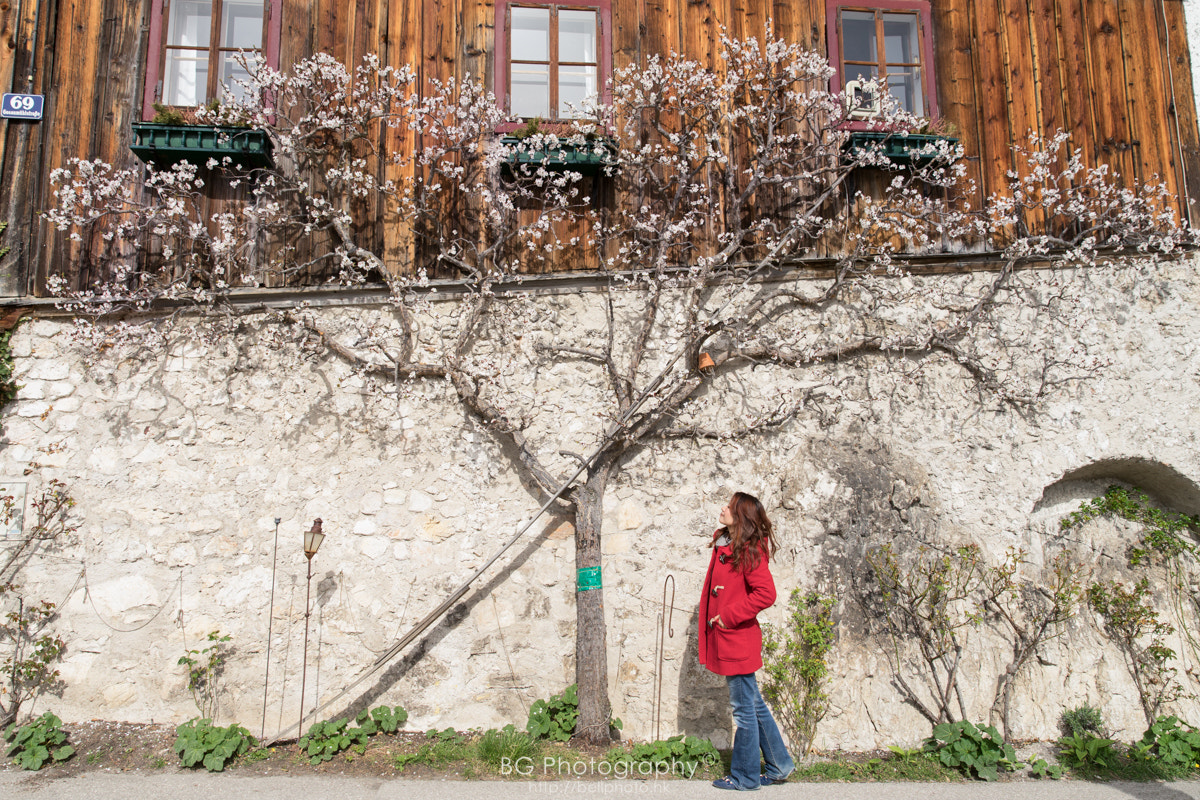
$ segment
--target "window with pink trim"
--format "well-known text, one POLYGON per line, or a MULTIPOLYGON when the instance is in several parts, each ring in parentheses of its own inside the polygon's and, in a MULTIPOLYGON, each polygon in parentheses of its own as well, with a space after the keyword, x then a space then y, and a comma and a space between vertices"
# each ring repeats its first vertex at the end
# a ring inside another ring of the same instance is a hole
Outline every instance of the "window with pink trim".
POLYGON ((239 53, 264 55, 270 66, 278 68, 282 0, 152 0, 143 118, 150 119, 154 114, 153 104, 190 109, 220 98, 225 86, 237 92, 236 80, 247 77, 238 57, 239 53))
POLYGON ((526 119, 563 120, 583 116, 588 103, 607 102, 612 61, 610 40, 611 0, 575 0, 565 3, 523 2, 519 0, 497 0, 495 94, 504 107, 515 115, 526 119))
MULTIPOLYGON (((827 0, 827 31, 831 61, 836 70, 832 89, 854 91, 859 84, 874 80, 896 100, 900 108, 918 116, 933 118, 937 116, 936 84, 934 78, 932 28, 929 3, 924 0, 877 0, 869 3, 827 0)), ((854 116, 869 117, 874 104, 868 95, 856 97, 856 107, 862 110, 854 116)))

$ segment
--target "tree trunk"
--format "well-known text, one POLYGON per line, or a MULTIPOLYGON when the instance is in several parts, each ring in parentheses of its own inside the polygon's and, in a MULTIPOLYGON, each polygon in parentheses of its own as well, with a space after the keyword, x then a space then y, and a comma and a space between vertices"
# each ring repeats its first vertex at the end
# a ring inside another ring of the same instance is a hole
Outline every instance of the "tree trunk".
POLYGON ((587 481, 572 494, 576 510, 575 524, 576 566, 584 586, 577 586, 576 676, 579 705, 579 716, 575 734, 588 744, 607 744, 610 740, 609 726, 611 708, 608 696, 606 632, 602 586, 591 574, 601 566, 601 532, 604 490, 612 466, 605 460, 589 471, 587 481))

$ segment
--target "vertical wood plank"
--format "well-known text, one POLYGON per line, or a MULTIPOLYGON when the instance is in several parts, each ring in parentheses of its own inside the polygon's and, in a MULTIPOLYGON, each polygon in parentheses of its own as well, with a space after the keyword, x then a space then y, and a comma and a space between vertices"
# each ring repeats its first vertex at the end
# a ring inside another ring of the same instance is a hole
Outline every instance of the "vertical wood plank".
POLYGON ((1120 0, 1121 34, 1124 56, 1128 111, 1134 173, 1139 181, 1162 180, 1173 194, 1178 192, 1169 129, 1167 82, 1161 66, 1160 50, 1164 45, 1156 11, 1158 0, 1120 0))
MULTIPOLYGON (((398 67, 411 66, 416 70, 420 65, 419 49, 421 38, 420 0, 393 0, 388 7, 387 22, 387 63, 398 67)), ((407 219, 403 219, 396 208, 384 209, 381 222, 384 234, 383 259, 390 275, 397 276, 414 274, 415 248, 411 228, 407 219)), ((406 126, 386 129, 384 155, 388 158, 395 153, 404 157, 412 154, 416 145, 416 134, 406 126)), ((411 161, 406 159, 401 164, 387 166, 386 175, 400 186, 410 186, 415 178, 411 161)), ((418 85, 413 91, 421 91, 418 85)))
POLYGON ((320 0, 283 0, 281 10, 280 67, 286 72, 288 66, 302 60, 315 52, 317 44, 315 39, 321 5, 320 0))
POLYGON ((1009 136, 1014 143, 1027 143, 1029 131, 1040 131, 1038 108, 1039 100, 1034 72, 1035 64, 1031 40, 1029 12, 1025 0, 1000 0, 1002 12, 1002 38, 1005 62, 1005 80, 1007 95, 1009 123, 1009 136))
MULTIPOLYGON (((18 4, 10 3, 0 7, 0 88, 5 92, 19 92, 24 90, 24 80, 17 81, 16 68, 17 60, 23 56, 28 57, 28 50, 23 48, 23 38, 25 29, 18 4)), ((0 170, 4 162, 6 149, 9 137, 7 131, 18 126, 6 120, 0 123, 0 170)))
MULTIPOLYGON (((31 277, 44 272, 45 254, 30 236, 30 195, 36 186, 35 177, 40 168, 41 130, 35 132, 29 123, 2 122, 4 134, 4 158, 0 175, 4 218, 8 225, 4 241, 11 249, 0 263, 0 288, 6 296, 28 292, 35 282, 31 277)), ((52 58, 41 46, 40 32, 35 26, 39 10, 39 0, 23 3, 16 20, 11 53, 13 79, 11 88, 21 91, 35 90, 42 84, 28 79, 37 75, 39 65, 52 58)))
POLYGON ((980 104, 980 174, 985 196, 1003 189, 1006 184, 1006 175, 1012 166, 1010 147, 1011 135, 1008 114, 1008 85, 1006 79, 1001 24, 996 0, 978 0, 974 5, 976 26, 974 51, 976 55, 979 86, 978 96, 989 100, 980 104))
POLYGON ((677 16, 674 12, 679 4, 671 0, 644 0, 645 16, 642 21, 644 31, 642 48, 645 60, 656 55, 665 60, 671 52, 679 51, 677 16))
POLYGON ((969 0, 953 0, 940 13, 933 15, 936 87, 939 108, 942 115, 952 126, 963 147, 967 170, 967 179, 974 181, 977 187, 975 196, 966 198, 976 209, 983 204, 983 193, 980 168, 980 117, 969 0))
POLYGON ((1057 10, 1055 0, 1028 0, 1028 12, 1030 19, 1031 47, 1034 57, 1034 75, 1037 83, 1038 109, 1039 114, 1038 129, 1043 136, 1051 135, 1059 129, 1066 129, 1066 88, 1063 84, 1061 66, 1064 59, 1059 47, 1057 10))
POLYGON ((1086 164, 1094 163, 1098 149, 1092 74, 1090 68, 1090 50, 1082 5, 1089 0, 1054 0, 1058 28, 1059 72, 1062 77, 1064 120, 1063 128, 1071 133, 1071 147, 1080 149, 1086 164))
POLYGON ((614 70, 621 70, 633 64, 641 63, 641 44, 645 17, 642 8, 643 0, 612 0, 612 41, 614 70))
MULTIPOLYGON (((1181 198, 1182 211, 1193 226, 1200 225, 1200 137, 1189 57, 1189 44, 1182 3, 1165 3, 1168 47, 1164 55, 1170 78, 1173 132, 1177 136, 1175 147, 1182 151, 1179 164, 1179 181, 1184 194, 1181 198)), ((1200 58, 1200 53, 1194 53, 1191 58, 1200 58)), ((1193 46, 1200 48, 1200 44, 1193 42, 1193 46)))
POLYGON ((1092 101, 1095 117, 1095 133, 1098 151, 1096 157, 1097 162, 1109 164, 1114 171, 1121 175, 1134 174, 1127 114, 1126 84, 1121 45, 1120 20, 1116 3, 1111 1, 1102 3, 1084 2, 1082 6, 1089 47, 1092 94, 1092 101))
POLYGON ((494 0, 469 0, 462 5, 461 44, 461 55, 459 61, 459 77, 469 75, 490 84, 491 68, 491 59, 495 10, 494 0))
POLYGON ((97 97, 97 119, 101 122, 93 127, 88 153, 112 164, 133 164, 136 159, 128 149, 131 135, 130 124, 141 116, 139 104, 128 100, 141 95, 140 79, 146 54, 141 32, 147 9, 141 2, 106 6, 105 33, 98 71, 100 90, 97 97))

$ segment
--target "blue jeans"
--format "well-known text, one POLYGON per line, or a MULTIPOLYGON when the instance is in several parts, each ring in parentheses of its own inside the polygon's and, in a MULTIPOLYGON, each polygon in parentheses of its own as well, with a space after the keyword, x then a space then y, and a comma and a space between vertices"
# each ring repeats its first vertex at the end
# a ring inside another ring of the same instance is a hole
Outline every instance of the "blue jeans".
POLYGON ((764 765, 761 774, 773 779, 785 779, 794 769, 794 762, 788 753, 777 725, 760 693, 754 673, 727 677, 736 731, 733 743, 730 778, 739 790, 754 790, 760 787, 760 751, 764 765))

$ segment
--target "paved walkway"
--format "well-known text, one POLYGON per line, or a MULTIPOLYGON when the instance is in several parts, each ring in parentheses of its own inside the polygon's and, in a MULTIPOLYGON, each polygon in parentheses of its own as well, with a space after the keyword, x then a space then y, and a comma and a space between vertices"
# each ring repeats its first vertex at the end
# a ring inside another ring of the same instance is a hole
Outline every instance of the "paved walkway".
MULTIPOLYGON (((146 774, 89 773, 78 777, 51 780, 32 774, 0 773, 0 798, 27 800, 212 800, 216 798, 252 798, 256 800, 393 800, 540 800, 544 798, 629 798, 639 800, 732 800, 733 793, 723 792, 698 781, 662 780, 557 781, 425 781, 406 779, 385 780, 329 777, 242 777, 202 773, 146 774)), ((760 789, 756 800, 1004 800, 1200 800, 1200 781, 1164 783, 1091 783, 1079 781, 986 783, 981 782, 941 784, 899 783, 793 783, 760 789)))

